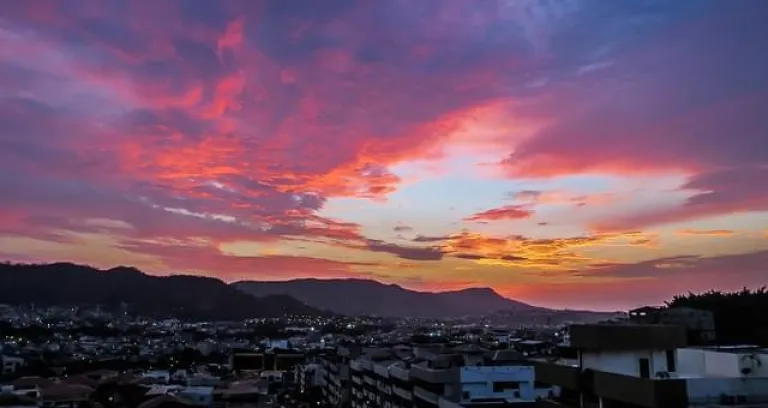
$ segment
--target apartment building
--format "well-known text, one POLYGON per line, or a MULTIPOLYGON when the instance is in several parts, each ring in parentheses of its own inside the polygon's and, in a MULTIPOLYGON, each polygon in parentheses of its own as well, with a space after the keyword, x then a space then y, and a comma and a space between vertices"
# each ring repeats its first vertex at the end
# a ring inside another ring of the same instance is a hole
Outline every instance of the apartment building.
POLYGON ((367 350, 358 358, 350 362, 351 392, 351 407, 356 408, 378 407, 383 408, 409 408, 436 407, 451 408, 481 406, 488 407, 511 406, 518 407, 533 406, 537 398, 533 368, 521 359, 519 354, 511 350, 489 351, 475 346, 449 347, 400 347, 367 350))
POLYGON ((322 365, 318 363, 310 363, 305 365, 299 365, 295 367, 295 372, 294 377, 296 378, 296 382, 301 393, 306 393, 315 388, 320 387, 323 383, 323 376, 324 374, 322 365))
POLYGON ((533 361, 537 381, 561 388, 558 396, 550 398, 561 406, 591 408, 671 408, 714 407, 739 404, 751 407, 768 407, 768 371, 764 368, 768 363, 768 353, 758 348, 728 349, 686 347, 686 331, 682 326, 627 324, 571 326, 570 343, 575 350, 575 359, 561 358, 539 359, 533 361))
POLYGON ((355 346, 340 346, 334 351, 330 351, 319 358, 322 369, 322 376, 320 381, 324 401, 331 406, 344 406, 350 401, 350 361, 360 355, 360 348, 355 346))
POLYGON ((350 401, 353 408, 374 406, 392 408, 392 384, 390 378, 389 370, 397 361, 388 349, 366 349, 360 357, 350 361, 350 378, 351 382, 350 401))

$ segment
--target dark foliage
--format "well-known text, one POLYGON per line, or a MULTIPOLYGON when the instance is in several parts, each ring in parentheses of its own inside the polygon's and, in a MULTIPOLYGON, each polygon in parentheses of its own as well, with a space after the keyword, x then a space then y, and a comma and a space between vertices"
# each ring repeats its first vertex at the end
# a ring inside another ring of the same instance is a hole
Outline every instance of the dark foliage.
POLYGON ((91 396, 91 399, 106 408, 127 408, 136 407, 148 399, 147 394, 151 387, 136 384, 113 382, 106 382, 99 385, 91 396))
POLYGON ((242 292, 217 279, 197 276, 174 276, 160 277, 147 275, 134 268, 119 267, 104 271, 87 266, 65 263, 43 264, 0 264, 0 303, 17 304, 33 304, 41 306, 64 305, 97 305, 116 310, 126 303, 135 314, 173 316, 185 319, 202 319, 237 320, 258 317, 275 317, 288 314, 317 315, 318 311, 289 296, 276 295, 257 298, 242 292))
POLYGON ((667 306, 674 307, 688 307, 710 311, 714 314, 718 344, 753 344, 768 346, 768 289, 764 287, 754 290, 744 289, 740 291, 730 292, 711 291, 697 294, 691 293, 684 295, 675 296, 671 301, 667 302, 667 306))

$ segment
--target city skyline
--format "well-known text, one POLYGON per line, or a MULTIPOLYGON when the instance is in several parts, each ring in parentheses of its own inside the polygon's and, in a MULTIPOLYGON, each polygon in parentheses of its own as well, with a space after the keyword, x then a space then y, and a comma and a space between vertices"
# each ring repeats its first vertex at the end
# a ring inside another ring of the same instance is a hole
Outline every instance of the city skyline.
POLYGON ((31 0, 0 6, 0 211, 0 259, 23 262, 70 261, 106 268, 127 264, 155 274, 187 273, 236 280, 282 280, 308 277, 373 279, 425 292, 489 286, 504 296, 551 308, 614 310, 662 302, 679 293, 764 285, 768 253, 768 115, 768 56, 760 41, 768 35, 768 4, 760 0, 725 1, 422 1, 173 1, 150 4, 140 1, 58 3, 31 0))

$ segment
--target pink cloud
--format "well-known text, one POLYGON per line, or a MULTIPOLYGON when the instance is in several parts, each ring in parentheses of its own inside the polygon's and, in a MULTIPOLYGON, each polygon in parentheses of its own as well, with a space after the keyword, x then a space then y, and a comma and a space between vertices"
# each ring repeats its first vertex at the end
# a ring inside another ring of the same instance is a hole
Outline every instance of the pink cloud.
MULTIPOLYGON (((444 157, 450 146, 471 158, 480 152, 507 155, 501 166, 511 183, 582 174, 658 175, 683 174, 689 179, 679 188, 690 196, 682 206, 601 220, 596 228, 621 231, 727 213, 768 210, 763 185, 768 156, 765 142, 768 62, 755 40, 765 27, 760 8, 748 2, 707 11, 689 3, 655 8, 586 4, 569 7, 539 4, 531 8, 500 1, 378 2, 265 0, 208 2, 170 1, 153 4, 130 0, 117 4, 84 0, 77 6, 31 0, 5 6, 0 28, 0 214, 1 234, 64 241, 75 232, 94 232, 112 235, 134 253, 156 256, 171 268, 242 274, 356 276, 355 265, 300 257, 233 258, 215 252, 215 243, 231 240, 267 241, 304 240, 413 260, 441 261, 443 253, 431 247, 397 245, 365 236, 366 226, 318 215, 330 198, 350 198, 383 201, 405 182, 391 170, 394 165, 417 159, 428 161, 444 157), (192 242, 207 241, 206 248, 155 247, 156 242, 192 242), (526 139, 516 127, 531 123, 544 126, 526 139), (120 221, 130 228, 115 229, 91 219, 120 221)), ((533 204, 612 205, 616 196, 533 191, 515 197, 520 205, 499 205, 466 218, 478 222, 530 218, 533 204)), ((423 244, 441 233, 420 230, 423 244)))
POLYGON ((501 207, 482 211, 465 218, 466 221, 472 221, 483 222, 505 220, 525 219, 530 217, 535 213, 525 206, 515 205, 508 205, 501 207))

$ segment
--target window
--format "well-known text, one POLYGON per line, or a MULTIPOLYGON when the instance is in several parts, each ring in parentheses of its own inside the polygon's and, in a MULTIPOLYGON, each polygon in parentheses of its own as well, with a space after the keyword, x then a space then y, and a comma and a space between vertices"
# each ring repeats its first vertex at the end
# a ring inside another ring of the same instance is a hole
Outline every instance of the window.
POLYGON ((493 392, 503 392, 507 390, 515 390, 519 389, 520 385, 520 382, 510 381, 502 381, 500 382, 494 382, 493 385, 493 392))
POLYGON ((666 350, 666 354, 667 370, 669 372, 675 372, 676 370, 676 366, 674 350, 666 350))
POLYGON ((639 361, 639 369, 640 377, 643 378, 650 378, 650 363, 649 359, 645 358, 641 358, 637 361, 639 361))

